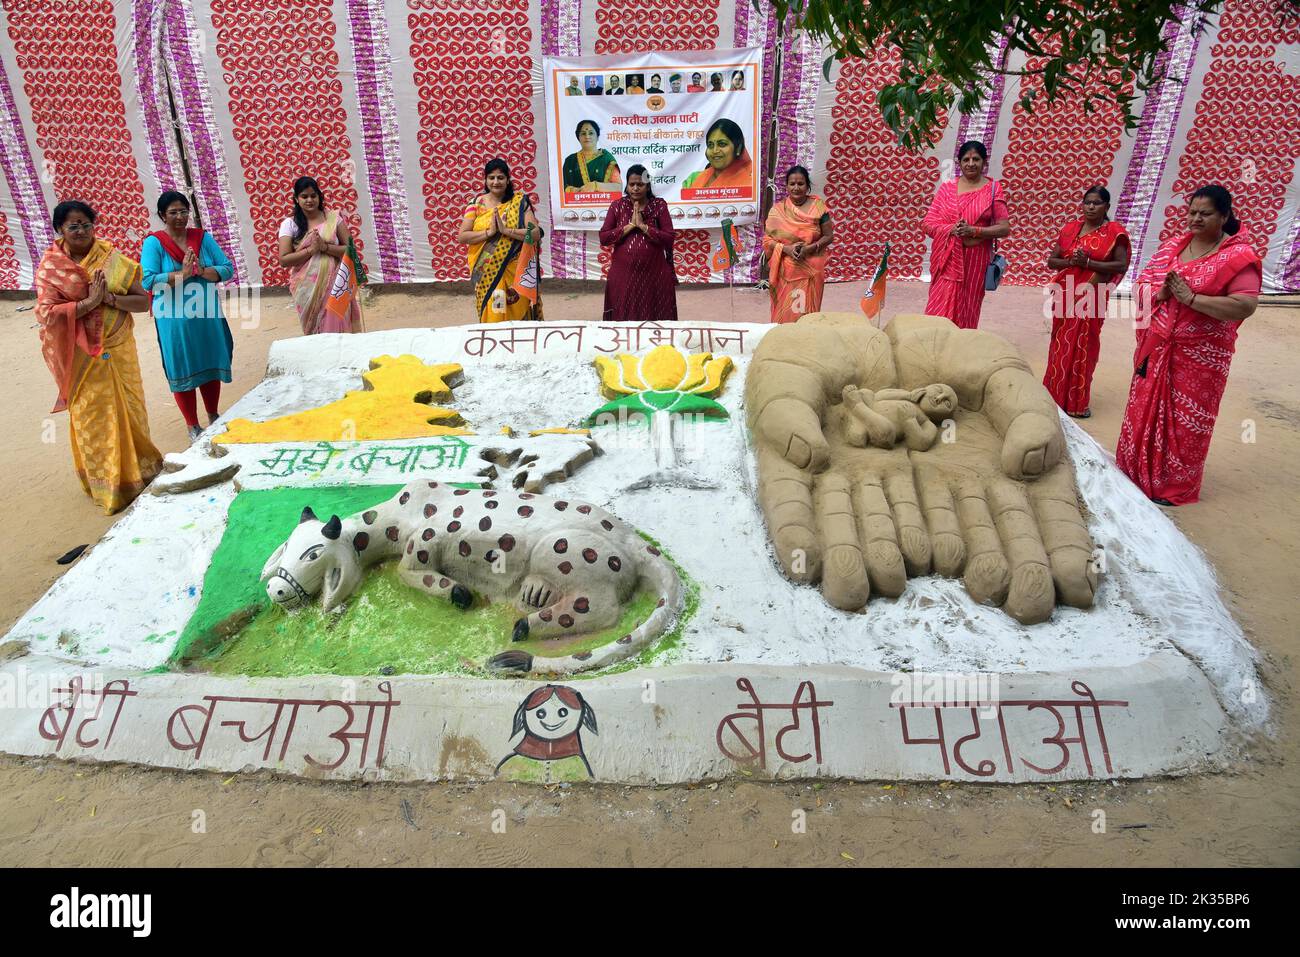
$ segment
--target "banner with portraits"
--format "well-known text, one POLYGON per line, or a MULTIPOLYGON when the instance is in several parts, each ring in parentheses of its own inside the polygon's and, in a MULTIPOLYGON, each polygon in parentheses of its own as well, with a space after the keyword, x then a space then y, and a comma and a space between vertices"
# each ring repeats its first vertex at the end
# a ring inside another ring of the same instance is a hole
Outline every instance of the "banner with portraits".
POLYGON ((542 72, 545 101, 551 208, 555 227, 568 230, 599 230, 611 202, 621 196, 629 170, 641 166, 656 195, 666 201, 678 228, 716 227, 728 219, 737 225, 755 223, 758 213, 760 152, 758 145, 762 50, 757 47, 731 50, 660 52, 650 54, 544 58, 542 72))

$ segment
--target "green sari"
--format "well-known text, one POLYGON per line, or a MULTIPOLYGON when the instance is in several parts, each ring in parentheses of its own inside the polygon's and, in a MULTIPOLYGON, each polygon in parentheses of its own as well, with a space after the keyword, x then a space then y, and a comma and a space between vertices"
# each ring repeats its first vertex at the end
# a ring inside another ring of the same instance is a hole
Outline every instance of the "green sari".
POLYGON ((601 149, 592 159, 584 162, 580 152, 571 154, 565 159, 563 167, 563 183, 565 190, 576 191, 591 182, 606 183, 621 183, 621 174, 616 159, 608 150, 601 149))

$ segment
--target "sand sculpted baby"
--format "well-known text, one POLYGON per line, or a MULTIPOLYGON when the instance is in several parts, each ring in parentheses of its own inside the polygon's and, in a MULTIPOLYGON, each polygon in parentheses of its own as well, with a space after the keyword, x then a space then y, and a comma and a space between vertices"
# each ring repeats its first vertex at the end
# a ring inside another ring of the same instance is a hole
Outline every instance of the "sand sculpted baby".
POLYGON ((872 391, 849 384, 842 389, 842 402, 827 411, 832 428, 838 428, 848 444, 857 447, 891 448, 902 439, 910 450, 925 451, 933 446, 939 435, 938 425, 953 416, 958 406, 958 399, 954 390, 946 384, 937 383, 911 390, 892 388, 872 391))

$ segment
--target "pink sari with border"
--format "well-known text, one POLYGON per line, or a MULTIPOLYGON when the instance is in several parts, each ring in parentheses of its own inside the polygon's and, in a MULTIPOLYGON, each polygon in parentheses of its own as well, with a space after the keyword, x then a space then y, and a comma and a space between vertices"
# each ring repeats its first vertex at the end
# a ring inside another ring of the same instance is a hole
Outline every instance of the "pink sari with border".
MULTIPOLYGON (((1044 384, 1060 408, 1070 414, 1077 415, 1089 410, 1092 381, 1100 351, 1100 334, 1107 312, 1110 293, 1121 277, 1117 275, 1104 276, 1084 268, 1071 266, 1058 272, 1052 281, 1053 321, 1044 384)), ((1063 228, 1057 241, 1066 259, 1080 248, 1095 262, 1108 262, 1119 243, 1130 243, 1125 227, 1114 220, 1085 235, 1081 235, 1084 222, 1081 218, 1063 228)))
POLYGON ((1226 384, 1240 321, 1225 321, 1212 318, 1172 298, 1156 304, 1153 299, 1170 271, 1176 271, 1197 295, 1223 296, 1236 275, 1246 268, 1260 269, 1260 261, 1243 228, 1236 236, 1227 237, 1214 254, 1182 264, 1178 257, 1191 240, 1191 233, 1176 237, 1163 244, 1138 278, 1135 290, 1139 303, 1151 303, 1149 326, 1137 330, 1135 370, 1116 452, 1117 465, 1151 498, 1162 498, 1176 505, 1198 502, 1213 429, 1226 384))
MULTIPOLYGON (((365 331, 364 321, 357 295, 358 283, 351 259, 347 254, 336 260, 322 252, 293 268, 290 273, 289 286, 304 334, 329 333, 357 333, 365 331)), ((324 221, 316 227, 309 227, 309 232, 314 229, 330 242, 339 242, 337 210, 327 211, 324 221)), ((305 233, 302 240, 295 243, 294 248, 299 249, 308 238, 305 233)))
POLYGON ((985 228, 1009 216, 1001 181, 993 180, 976 190, 958 194, 956 178, 940 185, 923 221, 923 230, 932 240, 930 263, 931 283, 926 306, 926 314, 947 317, 961 328, 977 328, 984 294, 984 276, 993 253, 993 240, 986 240, 967 247, 960 238, 951 235, 951 229, 960 221, 985 228))

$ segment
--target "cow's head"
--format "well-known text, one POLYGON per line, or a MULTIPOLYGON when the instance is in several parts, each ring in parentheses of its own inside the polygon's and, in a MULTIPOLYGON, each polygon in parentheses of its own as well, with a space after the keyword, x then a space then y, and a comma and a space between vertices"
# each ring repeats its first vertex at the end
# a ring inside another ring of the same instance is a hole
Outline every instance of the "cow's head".
POLYGON ((320 595, 323 609, 329 611, 342 604, 360 583, 362 575, 361 564, 354 548, 341 538, 341 519, 335 514, 322 523, 308 506, 303 511, 298 525, 286 541, 271 556, 262 570, 262 580, 267 583, 267 592, 272 601, 288 610, 306 606, 315 596, 320 595))

